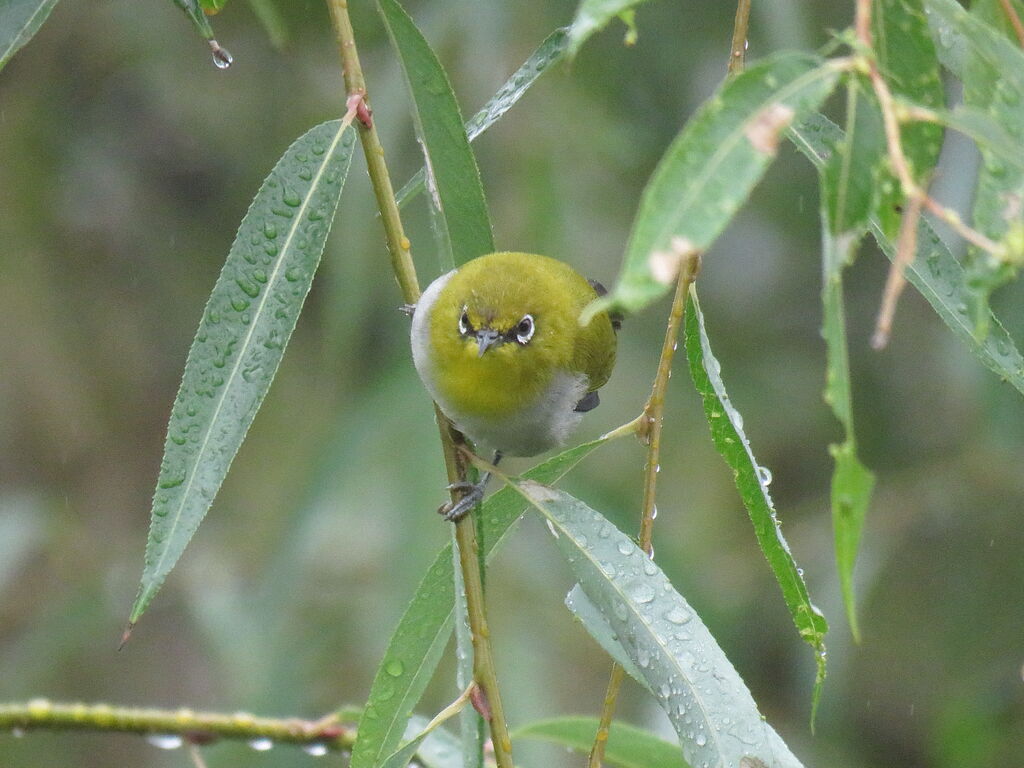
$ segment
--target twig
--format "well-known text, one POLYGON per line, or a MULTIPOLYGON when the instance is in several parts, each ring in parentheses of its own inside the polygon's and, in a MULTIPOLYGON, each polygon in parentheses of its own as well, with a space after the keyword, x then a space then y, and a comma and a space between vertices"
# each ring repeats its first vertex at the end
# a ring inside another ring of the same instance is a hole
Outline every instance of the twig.
MULTIPOLYGON (((355 98, 363 107, 357 114, 363 126, 359 133, 367 163, 368 171, 380 211, 394 271, 406 304, 415 304, 421 294, 410 252, 410 243, 403 230, 398 207, 384 157, 384 152, 373 121, 346 0, 327 0, 342 59, 350 110, 355 98)), ((473 516, 469 514, 455 525, 474 651, 474 679, 480 687, 492 714, 489 724, 498 768, 512 768, 511 743, 502 707, 491 649, 485 611, 480 564, 477 557, 478 545, 473 516)), ((467 463, 455 446, 465 440, 435 405, 448 479, 452 485, 465 481, 467 463)), ((452 500, 457 501, 465 491, 453 491, 452 500)))
POLYGON ((916 253, 917 231, 921 210, 921 198, 913 197, 908 200, 908 207, 903 216, 898 240, 897 253, 888 274, 882 302, 876 322, 875 331, 871 341, 871 347, 879 351, 887 345, 891 332, 892 323, 898 299, 905 285, 905 271, 916 253))
POLYGON ((1021 47, 1024 47, 1024 25, 1012 4, 1011 0, 999 0, 1005 14, 1014 30, 1016 36, 1021 47))
MULTIPOLYGON (((656 489, 659 464, 665 397, 680 327, 690 286, 697 277, 701 263, 699 253, 690 253, 685 256, 677 282, 657 371, 650 395, 639 418, 637 433, 647 444, 647 451, 638 545, 649 556, 653 556, 652 538, 654 521, 656 514, 656 489)), ((606 743, 624 673, 620 664, 613 663, 600 716, 599 725, 589 757, 588 768, 600 768, 604 755, 606 743)))
POLYGON ((903 215, 897 253, 890 268, 885 295, 871 346, 877 349, 884 347, 887 341, 896 302, 902 288, 903 272, 914 258, 916 246, 916 226, 922 207, 945 222, 969 243, 1000 258, 1004 256, 1005 248, 965 224, 956 212, 938 203, 915 181, 901 143, 900 122, 919 118, 917 114, 898 105, 879 70, 876 58, 873 53, 871 27, 871 0, 857 0, 855 14, 855 29, 858 41, 866 53, 862 60, 877 98, 882 116, 889 161, 907 199, 907 205, 903 215))
POLYGON ((730 54, 727 71, 729 75, 737 74, 744 69, 744 56, 746 49, 751 0, 738 0, 730 54))
POLYGON ((273 744, 318 745, 333 751, 350 750, 355 740, 355 728, 333 721, 325 726, 323 720, 312 721, 295 718, 280 719, 259 717, 243 712, 233 714, 198 712, 187 709, 169 710, 116 707, 105 704, 55 703, 45 699, 34 699, 26 703, 0 704, 0 731, 26 732, 30 730, 73 730, 130 733, 153 737, 180 737, 180 744, 203 745, 220 739, 252 742, 265 740, 273 744))

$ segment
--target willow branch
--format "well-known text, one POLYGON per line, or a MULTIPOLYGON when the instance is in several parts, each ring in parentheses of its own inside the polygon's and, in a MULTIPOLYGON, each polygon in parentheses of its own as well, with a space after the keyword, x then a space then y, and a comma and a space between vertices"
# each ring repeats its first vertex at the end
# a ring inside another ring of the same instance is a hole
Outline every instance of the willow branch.
MULTIPOLYGON (((699 254, 691 253, 684 256, 671 308, 658 366, 651 392, 637 426, 637 433, 647 444, 647 456, 644 472, 644 483, 638 544, 649 557, 653 557, 652 537, 654 520, 656 516, 656 493, 666 392, 689 288, 697 277, 701 262, 699 254)), ((616 706, 618 694, 625 675, 624 670, 618 663, 613 663, 600 716, 599 725, 589 757, 588 768, 600 768, 604 757, 605 747, 616 706)))
POLYGON ((728 74, 733 75, 742 72, 744 65, 744 57, 747 45, 748 28, 751 0, 738 0, 731 46, 731 50, 728 65, 728 74))
POLYGON ((1024 25, 1012 4, 1011 0, 1000 0, 1003 11, 1011 25, 1017 38, 1019 45, 1024 46, 1024 25))
MULTIPOLYGON (((406 303, 413 306, 419 298, 420 291, 408 240, 403 231, 398 206, 384 158, 384 151, 374 124, 346 0, 327 0, 343 64, 348 103, 361 103, 360 118, 363 125, 359 133, 371 181, 379 208, 394 272, 406 303)), ((498 768, 512 768, 511 743, 503 712, 489 639, 480 566, 477 556, 478 546, 473 516, 466 516, 455 525, 474 651, 474 679, 483 693, 482 698, 490 715, 489 722, 498 768)), ((465 481, 467 464, 455 445, 464 443, 464 439, 435 405, 448 479, 452 485, 465 481)), ((453 490, 452 501, 457 501, 466 491, 453 490)))
POLYGON ((127 733, 172 739, 167 744, 178 746, 189 744, 204 745, 221 739, 254 742, 265 741, 270 744, 289 744, 333 751, 350 750, 355 740, 355 726, 341 724, 335 716, 313 721, 295 718, 282 719, 259 717, 243 712, 231 714, 198 712, 187 709, 168 710, 145 708, 114 707, 106 704, 54 703, 44 699, 34 699, 28 702, 0 704, 0 730, 21 734, 35 730, 64 731, 68 730, 127 733))

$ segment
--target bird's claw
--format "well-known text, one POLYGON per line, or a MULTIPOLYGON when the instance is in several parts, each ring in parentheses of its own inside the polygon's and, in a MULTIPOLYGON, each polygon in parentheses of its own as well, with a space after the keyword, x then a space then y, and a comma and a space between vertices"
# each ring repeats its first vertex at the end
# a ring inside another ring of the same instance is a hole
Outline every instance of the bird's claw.
POLYGON ((457 522, 467 515, 483 498, 485 487, 485 483, 473 483, 465 481, 449 484, 449 490, 460 490, 468 492, 456 502, 447 502, 439 507, 438 511, 447 522, 457 522))

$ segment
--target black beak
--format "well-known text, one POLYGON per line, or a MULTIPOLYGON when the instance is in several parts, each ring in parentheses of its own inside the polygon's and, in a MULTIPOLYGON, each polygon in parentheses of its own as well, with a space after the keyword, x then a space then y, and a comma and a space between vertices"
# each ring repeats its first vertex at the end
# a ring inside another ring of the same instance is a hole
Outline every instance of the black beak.
POLYGON ((496 331, 488 329, 485 329, 474 332, 478 343, 478 357, 482 357, 487 349, 497 344, 502 338, 501 334, 496 331))

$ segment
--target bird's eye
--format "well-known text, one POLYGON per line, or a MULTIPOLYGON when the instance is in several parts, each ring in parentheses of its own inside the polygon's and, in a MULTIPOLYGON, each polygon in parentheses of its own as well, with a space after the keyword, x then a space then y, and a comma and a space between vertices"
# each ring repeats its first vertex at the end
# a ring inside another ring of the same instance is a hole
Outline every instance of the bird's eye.
POLYGON ((533 336, 535 331, 535 325, 533 317, 527 313, 520 321, 516 327, 516 340, 521 344, 527 344, 533 336))
POLYGON ((471 326, 469 321, 467 309, 464 306, 458 322, 458 327, 460 334, 466 335, 471 331, 471 326))

